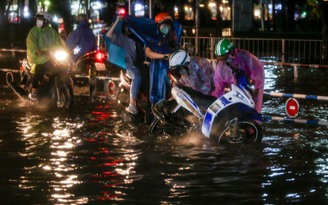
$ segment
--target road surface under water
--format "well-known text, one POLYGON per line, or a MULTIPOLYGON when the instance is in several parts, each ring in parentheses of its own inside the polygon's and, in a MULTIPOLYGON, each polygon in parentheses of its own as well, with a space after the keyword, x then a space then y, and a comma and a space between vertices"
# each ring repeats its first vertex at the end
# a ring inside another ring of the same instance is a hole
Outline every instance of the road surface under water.
MULTIPOLYGON (((151 134, 147 132, 147 125, 134 122, 113 103, 90 103, 85 99, 76 100, 74 109, 69 111, 50 111, 24 103, 15 96, 9 89, 0 88, 0 204, 134 204, 288 204, 292 203, 305 204, 328 204, 328 127, 289 122, 269 121, 263 125, 264 135, 262 144, 212 145, 200 133, 192 133, 176 136, 164 133, 151 134)), ((297 93, 317 95, 328 95, 328 74, 321 69, 300 68, 298 79, 293 78, 293 68, 272 66, 266 66, 266 92, 274 92, 297 93)), ((299 118, 328 121, 328 101, 299 100, 301 107, 299 118)), ((284 116, 284 105, 285 99, 266 96, 264 100, 263 114, 284 116)))

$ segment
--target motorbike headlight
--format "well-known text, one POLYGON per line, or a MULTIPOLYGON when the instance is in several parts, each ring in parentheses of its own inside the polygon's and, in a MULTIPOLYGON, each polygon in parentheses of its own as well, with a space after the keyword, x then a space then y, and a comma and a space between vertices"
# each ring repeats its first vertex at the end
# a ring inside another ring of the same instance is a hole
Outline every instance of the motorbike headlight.
POLYGON ((62 50, 58 50, 54 52, 54 58, 58 61, 63 61, 67 60, 69 55, 66 51, 62 50))

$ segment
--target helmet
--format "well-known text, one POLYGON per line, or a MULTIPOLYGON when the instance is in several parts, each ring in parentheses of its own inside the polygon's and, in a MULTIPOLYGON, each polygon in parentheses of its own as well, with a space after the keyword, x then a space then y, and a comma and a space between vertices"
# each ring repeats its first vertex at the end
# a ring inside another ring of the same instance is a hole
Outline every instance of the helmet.
POLYGON ((171 70, 173 70, 177 68, 179 66, 181 66, 185 64, 186 63, 190 62, 190 57, 186 51, 182 50, 178 50, 173 53, 172 54, 169 59, 169 65, 171 70))
POLYGON ((221 56, 227 54, 227 53, 235 48, 233 44, 227 39, 223 39, 221 40, 216 44, 215 49, 215 53, 217 56, 221 56))
POLYGON ((35 17, 41 17, 49 21, 50 21, 50 14, 44 11, 41 11, 37 12, 37 13, 35 17))
POLYGON ((160 13, 156 15, 155 18, 155 22, 159 24, 164 22, 167 21, 173 21, 171 15, 170 17, 169 13, 160 13))

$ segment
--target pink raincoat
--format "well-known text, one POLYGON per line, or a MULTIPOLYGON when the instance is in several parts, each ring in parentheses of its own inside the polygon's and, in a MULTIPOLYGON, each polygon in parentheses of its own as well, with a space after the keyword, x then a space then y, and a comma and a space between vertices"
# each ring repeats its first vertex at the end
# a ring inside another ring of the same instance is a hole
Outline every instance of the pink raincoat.
MULTIPOLYGON (((260 111, 262 106, 265 74, 264 73, 264 66, 262 62, 255 56, 248 51, 239 49, 235 49, 235 54, 234 59, 232 65, 244 71, 246 76, 251 79, 257 91, 253 97, 256 105, 256 110, 260 111)), ((218 97, 223 96, 225 87, 231 88, 231 84, 236 84, 236 80, 232 72, 231 68, 227 66, 225 61, 219 61, 216 67, 214 77, 214 81, 215 89, 212 93, 213 96, 218 97)))
POLYGON ((193 89, 203 93, 206 94, 210 95, 213 90, 214 85, 213 84, 214 69, 210 62, 210 61, 205 58, 195 57, 191 57, 191 61, 188 65, 189 71, 185 72, 184 71, 180 72, 181 76, 179 80, 180 83, 186 86, 193 88, 193 89))

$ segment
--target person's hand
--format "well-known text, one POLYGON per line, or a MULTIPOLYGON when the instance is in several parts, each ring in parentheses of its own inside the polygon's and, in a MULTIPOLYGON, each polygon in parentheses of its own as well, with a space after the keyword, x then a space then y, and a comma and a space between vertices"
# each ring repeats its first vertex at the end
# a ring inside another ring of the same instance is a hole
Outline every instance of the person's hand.
POLYGON ((117 17, 117 21, 119 21, 123 19, 123 16, 122 15, 118 15, 117 17))
POLYGON ((163 57, 164 60, 169 60, 169 56, 165 54, 163 57))
POLYGON ((42 50, 38 50, 34 53, 38 56, 41 55, 46 55, 50 52, 42 50))
POLYGON ((37 50, 35 53, 37 56, 42 55, 42 51, 41 50, 37 50))
POLYGON ((164 60, 169 60, 171 54, 164 54, 163 57, 164 60))

